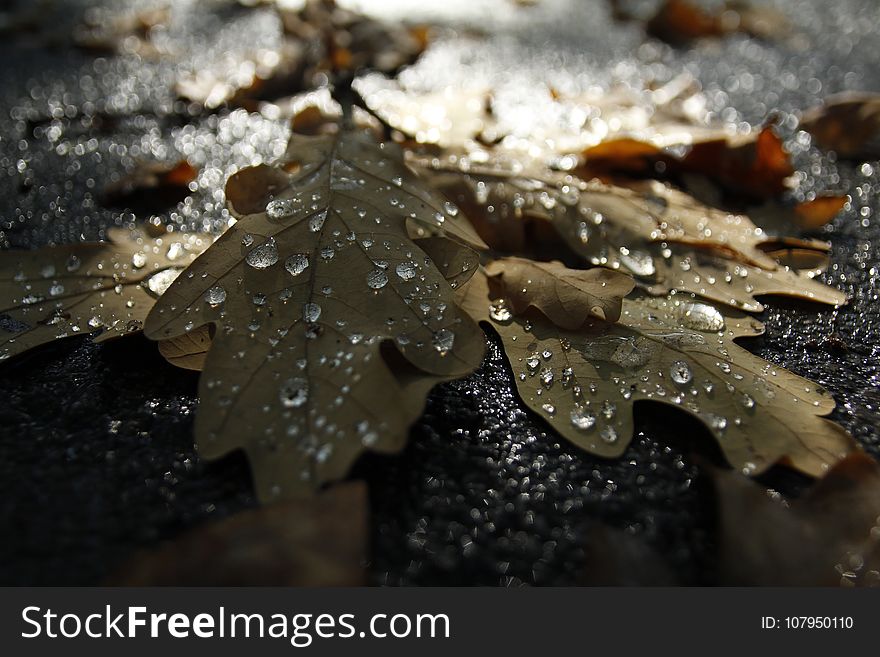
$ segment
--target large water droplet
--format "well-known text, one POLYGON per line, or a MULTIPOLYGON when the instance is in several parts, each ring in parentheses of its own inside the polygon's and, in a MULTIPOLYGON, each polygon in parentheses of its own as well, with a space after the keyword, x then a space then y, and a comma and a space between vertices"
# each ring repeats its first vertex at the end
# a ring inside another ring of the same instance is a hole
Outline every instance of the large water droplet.
POLYGON ((313 323, 317 321, 321 314, 321 309, 320 305, 313 303, 303 303, 303 318, 306 322, 313 323))
POLYGON ((490 317, 495 321, 502 323, 506 323, 512 320, 513 315, 505 299, 498 299, 491 302, 489 309, 490 317))
POLYGON ((692 371, 688 363, 682 360, 674 361, 670 368, 670 377, 676 384, 683 385, 690 383, 693 377, 692 371))
POLYGON ((404 280, 410 280, 415 277, 416 273, 416 268, 414 263, 408 261, 400 263, 396 266, 396 272, 399 277, 404 280))
POLYGON ((298 199, 287 199, 283 200, 272 200, 266 207, 266 212, 269 217, 273 219, 279 219, 293 214, 299 201, 298 199))
POLYGON ((309 259, 307 254, 296 254, 286 259, 285 264, 286 270, 293 276, 297 276, 309 267, 309 259))
POLYGON ((582 407, 578 407, 571 411, 570 418, 572 426, 579 430, 585 431, 590 429, 596 425, 596 418, 592 413, 586 412, 582 407))
POLYGON ((618 439, 618 435, 617 431, 614 427, 610 425, 606 425, 600 432, 600 436, 605 443, 611 444, 616 443, 618 439))
POLYGON ((717 332, 724 329, 725 324, 723 315, 713 306, 699 302, 688 302, 681 305, 679 311, 682 324, 691 329, 704 332, 717 332))
POLYGON ((384 270, 378 268, 371 271, 367 276, 366 283, 372 289, 382 289, 388 282, 388 276, 384 270))
POLYGON ((322 228, 326 219, 327 213, 326 209, 325 210, 313 216, 309 220, 309 228, 311 232, 319 232, 322 228))
POLYGON ((213 286, 206 291, 205 296, 205 302, 212 306, 216 306, 223 303, 226 299, 227 294, 225 289, 221 286, 213 286))
POLYGON ((305 379, 296 377, 287 380, 280 389, 279 395, 282 405, 289 408, 298 408, 305 404, 308 399, 308 383, 305 379))
POLYGON ((432 343, 434 348, 441 356, 445 356, 453 347, 455 335, 450 329, 441 329, 433 334, 432 343))
POLYGON ((265 269, 277 263, 278 259, 278 251, 274 240, 271 239, 250 251, 245 258, 247 264, 256 269, 265 269))

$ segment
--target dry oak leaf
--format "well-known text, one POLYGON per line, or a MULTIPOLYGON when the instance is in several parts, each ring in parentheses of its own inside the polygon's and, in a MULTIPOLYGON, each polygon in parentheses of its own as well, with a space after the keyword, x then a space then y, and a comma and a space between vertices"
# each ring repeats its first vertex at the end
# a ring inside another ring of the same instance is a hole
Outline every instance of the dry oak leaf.
POLYGON ((365 585, 365 567, 368 545, 368 510, 366 486, 361 482, 336 485, 312 499, 291 501, 246 511, 196 529, 153 550, 142 552, 122 566, 106 584, 120 586, 358 586, 365 585))
POLYGON ((880 156, 880 94, 872 93, 850 93, 829 97, 822 106, 806 111, 800 119, 800 128, 810 133, 820 148, 834 151, 839 157, 847 159, 874 159, 880 156))
POLYGON ((455 305, 450 275, 419 245, 436 252, 440 240, 453 255, 440 256, 444 262, 458 262, 461 271, 473 271, 477 256, 467 247, 483 245, 455 208, 430 191, 405 165, 395 144, 378 144, 366 133, 343 131, 335 135, 292 136, 286 155, 273 166, 246 168, 231 178, 226 189, 231 209, 240 218, 163 296, 146 321, 146 334, 157 341, 180 336, 209 323, 216 328, 200 380, 200 404, 195 430, 200 452, 211 459, 242 447, 249 457, 261 500, 310 494, 324 482, 342 478, 363 449, 391 452, 403 447, 411 423, 418 417, 430 386, 446 377, 463 376, 479 366, 486 345, 479 327, 455 305), (425 376, 411 385, 398 380, 380 348, 384 342, 390 342, 405 363, 425 376))
MULTIPOLYGON (((785 295, 833 305, 844 304, 846 295, 778 263, 764 250, 778 245, 780 238, 770 237, 744 214, 730 213, 706 206, 685 194, 654 180, 636 184, 630 188, 606 184, 598 181, 585 182, 569 174, 553 172, 543 167, 490 155, 479 158, 472 156, 437 158, 412 158, 413 164, 432 178, 432 182, 465 210, 488 245, 501 250, 520 250, 527 241, 523 226, 536 220, 547 222, 574 252, 590 263, 630 273, 653 294, 663 295, 673 290, 690 292, 750 312, 764 308, 755 297, 766 294, 785 295)), ((824 241, 787 239, 786 246, 823 253, 829 248, 824 241)))
POLYGON ((726 585, 801 586, 880 586, 880 466, 863 452, 856 452, 839 462, 800 498, 789 504, 770 497, 765 489, 731 472, 713 471, 712 476, 718 504, 719 536, 718 568, 720 583, 726 585))
POLYGON ((168 233, 160 237, 149 238, 136 231, 111 227, 107 242, 73 244, 28 251, 0 251, 0 361, 56 339, 100 331, 94 338, 98 342, 140 331, 153 304, 183 269, 212 242, 210 235, 168 233))
POLYGON ((581 152, 583 162, 575 171, 584 178, 613 176, 621 174, 656 177, 661 168, 664 177, 696 175, 703 176, 725 191, 747 199, 760 201, 778 196, 789 189, 794 171, 782 141, 768 125, 758 131, 731 136, 720 130, 705 130, 691 137, 682 135, 678 144, 670 144, 664 148, 630 137, 621 137, 605 141, 581 152))
MULTIPOLYGON (((595 319, 572 331, 558 327, 545 315, 533 310, 514 316, 506 299, 512 295, 501 276, 490 278, 479 272, 460 294, 463 307, 481 322, 488 322, 501 337, 521 398, 562 436, 590 452, 605 457, 620 457, 633 437, 633 404, 646 399, 677 407, 699 419, 714 436, 730 464, 747 474, 760 474, 776 463, 784 463, 815 477, 855 449, 855 443, 841 427, 823 417, 834 409, 834 400, 821 387, 757 357, 735 344, 734 339, 761 334, 763 326, 751 317, 715 307, 684 294, 663 298, 633 297, 624 300, 620 321, 613 323, 595 319)), ((496 273, 504 268, 504 259, 494 264, 496 273)), ((539 294, 544 285, 531 285, 539 294)))
POLYGON ((485 272, 491 277, 497 276, 505 292, 505 300, 514 314, 523 314, 530 307, 537 308, 559 327, 574 330, 583 325, 590 317, 616 322, 620 315, 622 300, 634 287, 633 278, 602 268, 596 268, 584 271, 569 269, 558 262, 539 262, 521 258, 511 257, 489 263, 485 272))

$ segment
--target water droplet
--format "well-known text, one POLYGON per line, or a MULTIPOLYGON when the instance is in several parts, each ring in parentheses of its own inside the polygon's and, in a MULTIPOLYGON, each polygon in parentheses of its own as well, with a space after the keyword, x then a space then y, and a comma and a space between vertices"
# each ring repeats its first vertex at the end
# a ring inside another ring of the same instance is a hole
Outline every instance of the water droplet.
POLYGON ((679 360, 674 362, 673 362, 670 368, 670 377, 676 384, 683 385, 690 383, 693 377, 691 369, 687 361, 679 360))
POLYGON ((242 236, 241 242, 242 246, 247 248, 253 244, 254 239, 252 235, 247 233, 242 236))
POLYGON ((444 203, 444 209, 447 214, 452 217, 457 216, 458 212, 458 208, 452 203, 448 201, 444 203))
POLYGON ((205 296, 205 302, 212 306, 216 306, 223 303, 226 299, 227 294, 225 289, 221 286, 213 286, 206 291, 205 296))
POLYGON ((601 412, 604 418, 608 420, 613 419, 616 413, 617 408, 615 403, 608 400, 605 400, 602 405, 601 412))
POLYGON ((741 401, 743 405, 746 409, 751 409, 755 407, 755 400, 748 394, 743 394, 741 401))
POLYGON ((75 255, 71 255, 67 260, 66 267, 68 272, 75 272, 80 268, 81 264, 81 260, 75 255))
POLYGON ((618 439, 618 435, 617 431, 614 427, 610 425, 606 425, 600 432, 600 436, 605 443, 611 444, 616 443, 618 439))
POLYGON ((547 413, 552 416, 556 414, 556 407, 549 403, 547 404, 542 405, 542 409, 547 413))
POLYGON ((50 296, 58 296, 64 293, 65 288, 62 284, 56 281, 51 284, 49 291, 50 296))
POLYGON ((399 277, 404 280, 410 280, 416 276, 416 268, 414 263, 408 261, 400 263, 396 266, 396 272, 399 277))
POLYGON ((309 228, 311 232, 318 232, 322 229, 326 219, 327 215, 327 211, 325 210, 313 216, 309 219, 309 228))
POLYGON ((247 255, 245 260, 247 264, 256 269, 265 269, 275 264, 278 260, 278 252, 274 239, 270 240, 251 250, 247 255))
POLYGON ((321 314, 321 309, 320 305, 313 303, 304 303, 302 316, 304 321, 311 323, 317 322, 321 314))
POLYGON ((491 318, 495 321, 502 323, 506 323, 512 320, 513 315, 505 299, 498 299, 490 303, 489 312, 491 318))
POLYGON ((308 399, 308 382, 302 378, 293 378, 287 380, 280 389, 279 394, 282 405, 288 408, 297 408, 303 406, 308 399))
POLYGON ((136 269, 141 269, 146 265, 147 261, 147 256, 141 252, 136 252, 132 257, 132 266, 136 269))
POLYGON ((372 289, 382 289, 388 282, 388 276, 384 270, 377 268, 370 272, 367 276, 367 285, 372 289))
POLYGON ((279 219, 293 214, 299 201, 298 199, 286 199, 284 200, 272 200, 266 207, 266 212, 270 219, 279 219))
POLYGON ((151 292, 158 296, 163 295, 178 276, 182 270, 177 268, 169 268, 158 272, 152 275, 147 282, 147 286, 151 292))
POLYGON ((534 373, 540 365, 540 361, 537 355, 531 355, 526 361, 526 365, 530 372, 534 373))
POLYGON ((286 259, 285 264, 285 269, 293 276, 297 276, 307 269, 309 266, 309 259, 307 254, 296 254, 286 259))
POLYGON ((596 417, 592 414, 585 411, 582 407, 577 407, 572 411, 570 416, 571 424, 577 429, 584 431, 588 430, 595 426, 596 422, 596 417))
POLYGON ((455 336, 453 332, 448 329, 441 329, 433 334, 432 343, 434 348, 441 356, 445 356, 453 347, 455 336))
POLYGON ((682 304, 679 311, 682 324, 691 329, 704 332, 717 332, 724 329, 725 324, 723 315, 713 306, 699 302, 688 302, 682 304))

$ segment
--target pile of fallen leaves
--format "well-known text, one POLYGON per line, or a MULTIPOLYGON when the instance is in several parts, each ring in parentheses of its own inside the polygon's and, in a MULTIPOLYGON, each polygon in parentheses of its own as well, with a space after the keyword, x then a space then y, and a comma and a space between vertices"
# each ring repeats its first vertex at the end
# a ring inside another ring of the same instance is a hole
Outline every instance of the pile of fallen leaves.
MULTIPOLYGON (((634 402, 648 400, 677 408, 705 424, 734 471, 714 474, 724 548, 738 554, 721 560, 721 579, 733 583, 877 583, 877 467, 828 416, 835 402, 823 388, 751 354, 736 341, 762 333, 760 296, 781 295, 834 306, 846 303, 844 294, 814 279, 828 265, 828 243, 799 235, 825 225, 846 205, 846 198, 819 197, 796 205, 785 200, 794 170, 772 124, 745 134, 706 121, 694 82, 684 77, 654 89, 568 96, 548 87, 548 100, 580 122, 536 122, 524 136, 495 117, 491 92, 412 93, 390 76, 425 48, 427 29, 384 25, 336 7, 330 0, 312 0, 299 10, 279 9, 285 33, 284 51, 246 80, 216 79, 211 71, 178 81, 179 94, 211 111, 268 101, 291 107, 292 138, 279 161, 241 170, 226 181, 227 207, 238 220, 221 236, 167 232, 153 223, 111 231, 106 242, 0 253, 0 360, 55 339, 89 333, 98 341, 143 331, 172 365, 201 371, 195 441, 206 459, 244 449, 251 465, 258 497, 277 505, 232 519, 186 539, 172 550, 182 565, 169 569, 162 554, 145 559, 122 579, 131 583, 178 582, 205 553, 216 553, 226 582, 342 583, 358 581, 363 548, 365 491, 342 482, 362 451, 399 452, 434 385, 472 373, 483 360, 486 330, 500 336, 522 401, 572 445, 602 457, 619 458, 632 438, 634 402), (779 464, 822 479, 807 498, 789 510, 746 479, 779 464), (227 567, 236 550, 262 555, 264 571, 244 573, 227 567), (338 82, 338 92, 296 96, 321 79, 338 82), (322 553, 328 541, 343 545, 337 559, 322 553), (297 515, 296 532, 284 522, 297 515)), ((802 127, 842 157, 861 155, 878 133, 876 97, 840 99, 805 115, 802 127)), ((183 194, 194 173, 184 162, 171 168, 152 167, 106 190, 116 204, 175 190, 183 194)), ((589 553, 627 569, 625 538, 608 534, 589 553)), ((682 20, 683 2, 670 2, 653 29, 682 20)), ((697 36, 724 34, 724 24, 702 16, 697 36)))

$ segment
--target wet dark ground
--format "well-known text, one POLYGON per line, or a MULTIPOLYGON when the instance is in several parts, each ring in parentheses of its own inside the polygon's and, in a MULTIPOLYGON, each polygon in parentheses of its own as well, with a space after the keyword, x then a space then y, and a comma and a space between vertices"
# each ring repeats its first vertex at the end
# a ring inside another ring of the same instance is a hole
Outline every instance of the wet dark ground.
MULTIPOLYGON (((877 284, 880 267, 880 162, 840 163, 808 146, 785 112, 815 104, 830 93, 848 89, 880 90, 880 37, 876 33, 880 8, 874 1, 774 3, 790 15, 808 47, 786 40, 763 42, 739 36, 679 51, 644 40, 637 27, 613 24, 603 2, 550 2, 518 11, 512 2, 420 3, 421 17, 452 25, 490 25, 494 36, 476 41, 453 37, 438 41, 405 78, 413 87, 490 83, 513 112, 528 110, 529 85, 541 81, 573 88, 619 80, 668 79, 686 70, 700 80, 711 106, 724 120, 757 123, 778 109, 802 180, 797 195, 826 190, 851 194, 852 202, 822 235, 833 243, 833 265, 823 279, 852 296, 840 311, 768 301, 766 336, 746 346, 763 357, 820 383, 833 393, 839 404, 834 416, 875 456, 880 455, 880 313, 877 284)), ((558 441, 516 398, 509 368, 493 338, 484 364, 474 376, 436 388, 406 450, 398 457, 366 456, 355 471, 369 482, 372 506, 372 582, 384 584, 569 584, 582 582, 591 539, 606 525, 640 538, 669 563, 679 583, 713 584, 713 504, 701 463, 717 459, 712 442, 697 423, 645 406, 637 410, 637 435, 623 459, 605 462, 558 441)), ((0 369, 0 584, 96 584, 136 550, 255 504, 245 460, 237 455, 212 464, 200 461, 191 444, 197 377, 167 365, 143 337, 96 347, 83 337, 37 349, 0 369)), ((142 159, 189 159, 202 168, 188 200, 160 215, 164 222, 214 229, 226 222, 221 181, 239 166, 271 158, 283 148, 287 133, 283 122, 243 111, 194 116, 168 92, 177 66, 208 66, 223 51, 277 38, 278 26, 270 12, 231 10, 227 2, 202 3, 200 11, 183 2, 173 4, 186 20, 158 36, 185 64, 142 61, 133 56, 100 58, 71 49, 60 38, 49 48, 39 30, 5 37, 0 47, 0 236, 2 246, 22 248, 99 237, 103 228, 130 218, 98 203, 98 191, 142 159)), ((52 3, 51 35, 63 34, 86 3, 52 3)), ((763 483, 796 496, 807 480, 778 470, 763 483)), ((402 2, 381 3, 390 16, 402 2)))

